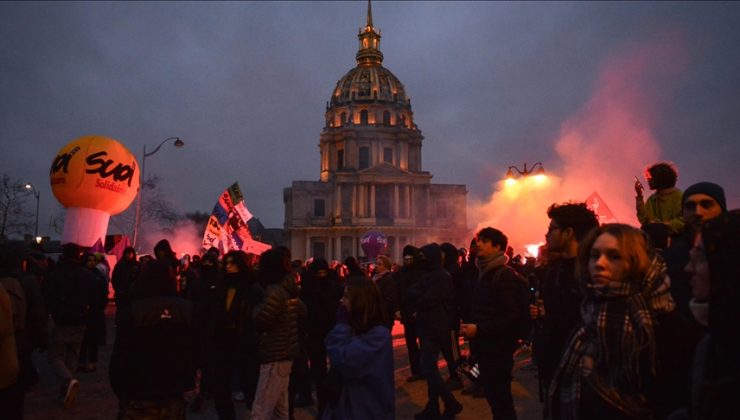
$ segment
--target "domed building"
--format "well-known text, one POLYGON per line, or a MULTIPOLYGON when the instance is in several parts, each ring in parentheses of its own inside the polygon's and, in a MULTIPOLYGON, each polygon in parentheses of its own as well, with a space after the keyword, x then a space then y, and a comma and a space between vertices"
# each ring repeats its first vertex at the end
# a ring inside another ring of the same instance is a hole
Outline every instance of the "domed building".
POLYGON ((414 121, 410 100, 403 85, 391 71, 382 66, 383 55, 380 49, 380 31, 373 26, 371 6, 368 2, 367 24, 359 31, 359 49, 356 55, 357 66, 345 74, 338 82, 326 107, 324 128, 320 136, 320 181, 293 181, 292 186, 284 189, 285 225, 293 257, 304 259, 311 257, 342 260, 348 256, 364 256, 359 239, 369 231, 381 231, 388 239, 388 253, 394 261, 401 261, 402 248, 408 244, 419 246, 433 241, 440 242, 448 241, 460 246, 469 239, 466 215, 466 185, 431 184, 432 175, 422 169, 422 144, 424 137, 414 121))

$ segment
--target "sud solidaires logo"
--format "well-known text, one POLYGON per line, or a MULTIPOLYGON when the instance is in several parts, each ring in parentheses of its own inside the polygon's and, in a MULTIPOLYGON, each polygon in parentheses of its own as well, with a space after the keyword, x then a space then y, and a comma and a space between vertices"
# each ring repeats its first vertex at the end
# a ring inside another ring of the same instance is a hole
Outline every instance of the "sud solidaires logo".
MULTIPOLYGON (((111 159, 103 159, 109 154, 105 151, 99 151, 88 156, 85 161, 87 165, 86 173, 91 174, 98 174, 100 178, 96 180, 96 187, 102 188, 122 193, 126 190, 112 182, 126 182, 130 188, 135 172, 135 164, 129 165, 119 163, 109 169, 115 162, 111 159), (112 181, 106 178, 112 177, 112 181)), ((51 180, 52 185, 64 183, 68 174, 69 164, 73 156, 80 150, 80 146, 76 146, 70 152, 59 155, 53 161, 50 172, 51 180)))

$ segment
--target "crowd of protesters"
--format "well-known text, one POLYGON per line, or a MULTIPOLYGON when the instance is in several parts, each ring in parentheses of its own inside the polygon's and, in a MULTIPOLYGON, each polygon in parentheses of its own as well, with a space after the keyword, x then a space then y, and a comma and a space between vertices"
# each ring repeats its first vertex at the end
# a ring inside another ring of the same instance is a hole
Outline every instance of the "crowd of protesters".
POLYGON ((448 243, 404 246, 400 266, 383 254, 364 267, 352 256, 341 263, 320 258, 292 261, 289 249, 278 246, 258 256, 234 250, 221 256, 215 247, 191 258, 177 259, 166 239, 155 245, 153 257, 141 258, 129 247, 111 272, 98 255, 85 253, 77 244, 66 244, 59 262, 49 262, 36 252, 25 256, 4 248, 0 260, 0 412, 3 418, 22 419, 24 391, 36 381, 31 352, 44 349, 59 383, 59 398, 64 407, 73 407, 80 384, 76 373, 96 371, 98 346, 105 343, 105 314, 109 275, 115 294, 115 340, 108 370, 111 386, 119 401, 118 419, 181 419, 212 402, 219 419, 236 419, 234 400, 246 402, 251 419, 291 419, 295 407, 316 406, 318 419, 395 419, 394 359, 391 332, 396 321, 402 323, 410 373, 407 382, 426 381, 427 402, 415 419, 453 419, 466 408, 453 391, 486 399, 496 420, 517 419, 511 389, 514 355, 524 345, 531 345, 533 366, 537 368, 544 419, 740 419, 740 314, 739 213, 727 209, 724 189, 710 182, 698 182, 682 192, 675 187, 677 172, 670 163, 658 163, 645 170, 649 185, 655 192, 645 202, 641 182, 635 182, 637 227, 615 223, 600 224, 595 213, 583 203, 556 203, 543 210, 550 222, 537 259, 514 257, 505 226, 480 228, 467 249, 448 243), (439 370, 439 357, 446 361, 447 369, 439 370))

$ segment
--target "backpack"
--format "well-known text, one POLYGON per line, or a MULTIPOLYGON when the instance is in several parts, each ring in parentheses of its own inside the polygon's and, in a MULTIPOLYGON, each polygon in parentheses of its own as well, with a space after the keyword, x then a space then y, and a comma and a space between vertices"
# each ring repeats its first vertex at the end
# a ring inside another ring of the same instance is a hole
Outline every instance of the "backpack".
POLYGON ((21 331, 25 329, 26 319, 26 307, 27 309, 26 297, 22 287, 17 279, 13 277, 4 277, 0 279, 0 284, 4 287, 10 298, 13 323, 15 332, 21 331))
POLYGON ((504 265, 501 269, 498 269, 494 275, 493 283, 497 283, 505 270, 511 270, 517 279, 518 290, 517 291, 517 320, 512 329, 515 333, 515 338, 518 340, 525 340, 529 338, 532 325, 532 321, 529 313, 530 297, 530 293, 527 281, 525 279, 509 266, 504 265))

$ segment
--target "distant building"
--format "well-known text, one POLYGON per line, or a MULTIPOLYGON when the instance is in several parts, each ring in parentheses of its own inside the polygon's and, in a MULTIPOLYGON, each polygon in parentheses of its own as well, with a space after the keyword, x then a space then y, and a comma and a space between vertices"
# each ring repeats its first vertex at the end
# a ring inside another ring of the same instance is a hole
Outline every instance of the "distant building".
POLYGON ((380 231, 388 238, 390 255, 394 261, 400 261, 402 249, 406 244, 422 245, 432 241, 447 241, 460 245, 469 240, 466 215, 466 185, 431 184, 432 174, 422 170, 422 134, 414 122, 410 99, 398 78, 382 65, 383 55, 379 49, 380 33, 373 25, 371 8, 368 4, 367 24, 358 34, 360 45, 356 57, 357 65, 338 81, 326 108, 324 128, 320 136, 321 173, 319 181, 293 181, 292 186, 284 189, 285 225, 293 258, 321 257, 340 260, 348 256, 364 256, 359 239, 370 230, 380 231))

